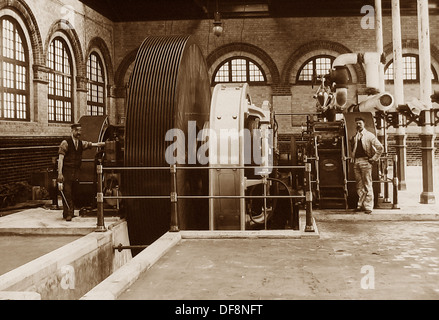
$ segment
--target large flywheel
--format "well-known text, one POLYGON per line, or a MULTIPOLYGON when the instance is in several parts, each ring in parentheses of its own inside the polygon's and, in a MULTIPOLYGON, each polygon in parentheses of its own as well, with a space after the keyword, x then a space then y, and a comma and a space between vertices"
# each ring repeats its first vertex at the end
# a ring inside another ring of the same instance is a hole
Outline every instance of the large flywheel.
MULTIPOLYGON (((209 119, 209 111, 211 95, 209 79, 205 60, 198 46, 187 36, 152 36, 145 39, 138 51, 129 84, 126 111, 125 147, 124 166, 129 167, 170 167, 165 155, 170 144, 176 143, 179 151, 184 150, 184 161, 180 158, 176 166, 200 166, 192 160, 195 150, 188 150, 188 146, 195 146, 186 138, 193 138, 193 127, 198 133, 209 119), (185 136, 176 137, 171 141, 165 141, 166 134, 174 128, 185 136), (187 130, 190 122, 191 130, 187 130)), ((130 199, 125 202, 131 244, 150 244, 170 229, 170 199, 130 199)), ((171 195, 171 175, 169 170, 134 170, 125 172, 121 183, 126 195, 171 195)), ((208 229, 208 200, 178 199, 178 221, 180 229, 208 229)), ((177 170, 177 195, 185 195, 208 194, 208 170, 177 170)))

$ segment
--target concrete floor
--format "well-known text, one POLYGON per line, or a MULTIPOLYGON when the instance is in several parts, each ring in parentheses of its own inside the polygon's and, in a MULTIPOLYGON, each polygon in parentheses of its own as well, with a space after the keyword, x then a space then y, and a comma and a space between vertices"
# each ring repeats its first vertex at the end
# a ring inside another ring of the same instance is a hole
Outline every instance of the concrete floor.
MULTIPOLYGON (((287 239, 183 239, 172 248, 147 271, 142 273, 134 283, 119 296, 118 300, 203 300, 316 299, 374 299, 381 300, 396 299, 439 299, 439 200, 437 191, 435 204, 419 204, 422 188, 422 167, 408 167, 406 179, 408 189, 399 191, 399 209, 377 209, 370 215, 343 210, 313 210, 320 238, 287 239)), ((433 190, 438 190, 438 179, 433 190)))
POLYGON ((318 222, 320 239, 248 239, 182 240, 167 253, 150 269, 141 275, 135 283, 118 298, 122 300, 155 300, 223 300, 322 299, 439 299, 439 221, 357 221, 318 222))

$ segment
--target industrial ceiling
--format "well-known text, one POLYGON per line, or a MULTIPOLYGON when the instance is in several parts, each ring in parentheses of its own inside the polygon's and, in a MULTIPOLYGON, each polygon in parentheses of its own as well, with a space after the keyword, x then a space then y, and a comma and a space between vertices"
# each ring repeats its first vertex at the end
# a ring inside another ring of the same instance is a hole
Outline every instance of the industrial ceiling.
MULTIPOLYGON (((367 5, 374 6, 374 0, 247 0, 79 0, 84 4, 115 22, 167 20, 181 20, 212 19, 215 11, 220 12, 223 18, 266 17, 322 17, 327 16, 332 17, 355 16, 365 15, 361 8, 367 5)), ((400 0, 401 15, 416 15, 417 0, 400 0)), ((429 0, 430 15, 439 15, 439 0, 429 0)), ((383 15, 391 15, 391 0, 382 0, 383 15)))

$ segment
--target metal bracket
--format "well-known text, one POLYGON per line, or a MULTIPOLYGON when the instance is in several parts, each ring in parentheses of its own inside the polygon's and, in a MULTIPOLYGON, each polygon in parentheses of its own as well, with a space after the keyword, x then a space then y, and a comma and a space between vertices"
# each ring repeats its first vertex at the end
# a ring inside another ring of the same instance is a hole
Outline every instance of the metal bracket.
POLYGON ((176 201, 177 203, 177 199, 178 197, 176 192, 171 192, 170 194, 170 198, 171 202, 175 203, 176 201))

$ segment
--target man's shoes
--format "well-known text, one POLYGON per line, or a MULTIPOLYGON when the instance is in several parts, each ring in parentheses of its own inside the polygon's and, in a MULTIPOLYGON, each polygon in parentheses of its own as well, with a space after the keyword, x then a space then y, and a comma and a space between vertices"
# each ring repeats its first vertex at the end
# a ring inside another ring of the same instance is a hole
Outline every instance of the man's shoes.
POLYGON ((66 219, 66 221, 71 221, 72 219, 72 217, 71 216, 67 216, 66 219))
POLYGON ((371 214, 372 212, 372 210, 365 210, 364 213, 367 214, 371 214))
POLYGON ((358 207, 354 209, 354 212, 360 212, 365 211, 365 208, 363 207, 358 207))

